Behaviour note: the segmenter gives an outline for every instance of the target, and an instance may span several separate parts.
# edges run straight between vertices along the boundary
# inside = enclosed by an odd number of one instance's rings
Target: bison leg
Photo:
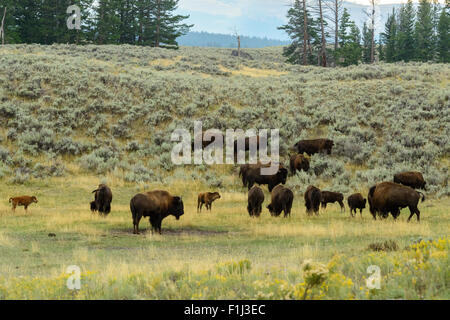
[[[414,214],[416,214],[417,218],[417,221],[420,221],[420,212],[417,207],[413,208],[415,207],[409,207],[411,213],[407,221],[408,222],[410,222],[411,219]]]
[[[362,219],[362,211],[364,210],[360,208],[360,215]],[[356,208],[355,210],[355,215],[356,213]]]
[[[341,208],[341,211],[345,212],[345,207],[342,201],[339,201],[339,204]],[[355,213],[356,215],[356,211],[355,209]]]
[[[200,203],[199,211],[200,213],[203,205],[203,202]]]
[[[133,234],[139,234],[139,224],[141,217],[142,216],[136,216],[138,217],[134,217],[133,222],[133,228],[134,226]]]
[[[323,209],[326,209],[327,203],[326,202],[322,202],[321,205]]]

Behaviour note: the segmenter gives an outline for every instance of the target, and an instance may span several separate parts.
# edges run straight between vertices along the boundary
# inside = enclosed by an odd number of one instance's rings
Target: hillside
[[[285,65],[281,47],[246,50],[255,60],[239,60],[231,56],[231,49],[202,48],[183,48],[177,51],[126,46],[78,46],[63,45],[43,46],[7,45],[0,49],[0,106],[0,177],[7,183],[31,183],[53,175],[69,177],[74,175],[95,174],[100,178],[108,174],[125,181],[145,183],[159,181],[169,184],[175,179],[193,179],[211,186],[241,190],[234,166],[197,166],[175,167],[170,160],[171,149],[170,135],[177,127],[192,130],[194,120],[202,120],[204,129],[280,128],[282,160],[287,163],[290,147],[301,138],[329,137],[335,141],[332,157],[317,155],[312,157],[311,171],[288,179],[288,185],[302,193],[310,183],[347,193],[364,189],[377,182],[391,179],[394,173],[403,170],[417,170],[423,172],[431,193],[440,197],[449,193],[450,110],[449,106],[450,70],[449,65],[412,63],[391,65],[383,64],[333,69]]]

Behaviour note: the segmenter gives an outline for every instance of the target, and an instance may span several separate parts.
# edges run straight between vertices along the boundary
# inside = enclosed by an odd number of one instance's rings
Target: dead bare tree
[[[4,27],[5,19],[6,15],[7,7],[5,7],[4,10],[3,16],[0,28],[0,37],[2,41],[2,45],[4,45],[5,41],[5,34]]]
[[[331,13],[327,18],[334,24],[333,33],[334,31],[334,50],[336,51],[339,47],[339,23],[341,15],[341,13],[343,9],[343,0],[326,0],[325,5]]]
[[[302,0],[303,9],[304,19],[303,17],[304,22],[303,33],[303,65],[307,65],[308,57],[308,53],[307,47],[309,43],[308,26],[308,17],[306,5],[306,0]],[[311,51],[310,45],[309,47],[309,51]]]
[[[318,0],[319,10],[319,15],[321,31],[321,66],[325,67],[327,66],[326,49],[326,41],[324,27],[324,16],[322,6],[322,1],[324,0]]]
[[[371,31],[371,48],[370,59],[370,63],[374,63],[375,59],[375,39],[374,41],[375,35],[375,20],[376,10],[375,8],[378,3],[378,0],[369,0],[370,6],[370,10],[369,12],[365,12],[368,17],[370,20],[369,24],[369,28]]]

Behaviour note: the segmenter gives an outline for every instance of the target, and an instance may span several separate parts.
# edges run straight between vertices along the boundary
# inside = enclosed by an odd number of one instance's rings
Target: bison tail
[[[372,197],[373,197],[374,191],[375,193],[376,186],[372,186],[369,190],[369,196]]]

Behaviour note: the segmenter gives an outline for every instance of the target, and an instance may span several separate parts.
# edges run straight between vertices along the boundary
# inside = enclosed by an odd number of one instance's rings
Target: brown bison
[[[195,140],[196,138],[200,140],[201,140],[201,148],[202,150],[206,148],[207,146],[211,144],[215,141],[215,137],[213,136],[211,136],[211,140],[209,141],[204,141],[204,138],[205,132],[201,133],[203,134],[198,134],[198,135],[194,137],[194,139],[191,143],[191,150],[194,151],[195,149]]]
[[[317,215],[319,214],[319,210],[321,199],[321,193],[320,189],[314,186],[309,186],[306,191],[304,195],[306,210],[306,211],[308,215],[312,215],[312,211]]]
[[[292,155],[290,158],[290,170],[292,175],[295,175],[297,170],[301,171],[302,170],[306,172],[308,171],[310,167],[310,163],[308,159],[304,156],[301,154],[295,154],[297,155]]]
[[[133,234],[139,234],[139,222],[142,217],[149,217],[150,222],[153,230],[158,231],[161,235],[161,221],[169,215],[173,215],[179,221],[180,216],[184,214],[184,205],[181,197],[176,196],[172,196],[168,191],[156,190],[142,194],[138,194],[131,199],[130,203],[130,207],[132,214],[134,230],[133,228]]]
[[[243,149],[239,149],[240,152],[240,150],[244,151],[248,151],[250,150],[250,137],[245,137],[244,142]],[[237,155],[238,151],[238,147],[239,147],[238,143],[239,139],[236,139],[234,142],[234,152],[235,156]],[[251,137],[251,138],[256,139],[256,145],[258,151],[259,149],[260,141],[260,137],[258,136],[253,136],[255,137]]]
[[[328,153],[326,154],[331,154],[332,148],[334,146],[334,142],[332,140],[326,139],[316,139],[312,140],[301,140],[294,145],[299,154],[307,153],[310,156],[314,154],[318,153],[324,150]]]
[[[217,192],[209,192],[205,193],[200,193],[198,196],[198,201],[197,212],[201,212],[201,210],[204,203],[205,205],[207,210],[211,210],[212,202],[216,200],[221,198],[220,194]]]
[[[419,172],[402,172],[404,173],[399,173],[394,175],[394,182],[400,184],[404,184],[402,185],[408,186],[414,189],[422,189],[426,191],[426,183],[421,173]]]
[[[94,201],[90,203],[91,211],[93,212],[97,211],[102,215],[107,215],[109,214],[111,210],[111,206],[112,198],[113,198],[111,189],[106,185],[104,184],[100,184],[96,190],[92,191],[92,193],[95,193],[95,197],[94,195],[95,200]]]
[[[279,216],[283,210],[284,212],[284,217],[290,216],[294,196],[293,192],[289,189],[281,185],[276,185],[278,186],[274,187],[271,193],[271,203],[267,207],[267,208],[272,216]]]
[[[425,201],[425,197],[422,193],[415,190],[410,187],[391,182],[383,182],[370,188],[368,197],[369,197],[370,212],[375,220],[377,214],[383,218],[387,218],[390,212],[395,220],[398,217],[402,208],[408,207],[410,211],[410,215],[407,221],[409,221],[415,213],[417,217],[417,221],[420,221],[420,212],[417,206],[420,199],[420,195],[422,195],[422,202]]]
[[[347,201],[350,209],[351,216],[354,217],[356,214],[356,209],[360,209],[360,214],[362,218],[362,212],[365,207],[366,209],[366,205],[367,199],[363,198],[362,194],[360,193],[355,193],[348,197]],[[353,213],[354,210],[354,215]]]
[[[263,204],[265,198],[262,189],[257,186],[254,186],[249,190],[248,195],[248,204],[247,208],[248,212],[251,217],[259,217],[261,213],[262,209],[262,202]]]
[[[25,211],[27,211],[28,206],[32,204],[33,203],[38,203],[38,201],[36,197],[34,196],[22,196],[18,197],[14,197],[9,199],[9,203],[13,204],[12,205],[12,210],[15,211],[16,207],[19,206],[24,206]]]
[[[334,192],[328,191],[321,191],[321,207],[325,209],[327,205],[327,203],[333,203],[338,202],[340,206],[341,210],[345,211],[345,207],[343,202],[344,198],[343,194],[341,193]]]
[[[261,169],[263,166],[270,167],[270,164],[265,165],[257,164],[250,164],[242,173],[242,179],[245,184],[248,188],[249,191],[255,183],[260,184],[258,185],[263,185],[267,184],[270,192],[276,185],[280,184],[285,184],[287,179],[288,170],[281,165],[278,166],[278,172],[272,175],[265,175],[261,174]]]

